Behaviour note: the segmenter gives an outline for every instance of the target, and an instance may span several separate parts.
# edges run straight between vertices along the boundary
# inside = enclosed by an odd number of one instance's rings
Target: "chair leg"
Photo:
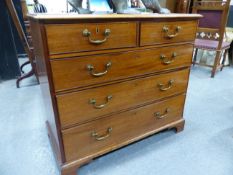
[[[220,71],[222,71],[224,67],[226,59],[226,55],[227,55],[229,49],[228,49],[224,51],[224,54],[223,59],[221,64],[221,68]]]
[[[19,84],[21,80],[22,82],[22,80],[32,76],[34,75],[34,73],[33,68],[32,70],[18,78],[16,82],[16,87],[19,88],[20,87]]]
[[[29,62],[31,61],[27,61],[21,65],[20,68],[20,69],[22,73],[26,73],[23,71],[23,67],[31,63]]]
[[[214,63],[211,74],[211,78],[214,78],[216,72],[219,64],[220,62],[221,55],[221,51],[216,51],[216,56],[214,62]]]
[[[197,57],[198,49],[197,47],[195,50],[193,61],[193,66],[195,66]]]

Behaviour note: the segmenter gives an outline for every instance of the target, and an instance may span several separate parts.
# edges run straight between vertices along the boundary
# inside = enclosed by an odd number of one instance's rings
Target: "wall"
[[[47,6],[49,11],[49,12],[54,13],[65,12],[66,10],[66,0],[39,0],[39,2]],[[174,5],[175,7],[176,0],[159,0],[161,4],[161,6],[166,7],[168,7],[172,12],[174,9]],[[27,0],[28,3],[33,3],[33,0]],[[233,5],[233,0],[231,0],[231,5]],[[85,4],[84,2],[83,4]]]
[[[49,13],[62,13],[66,12],[67,9],[66,0],[39,0],[39,2],[46,6],[48,10]],[[167,0],[159,0],[162,7],[166,7]],[[29,4],[33,4],[33,0],[27,0],[28,5]],[[86,4],[85,0],[83,0],[83,6],[87,5]],[[176,1],[174,0],[168,0],[174,2]]]
[[[40,3],[46,6],[47,9],[49,13],[65,13],[67,9],[66,0],[39,0]],[[27,4],[34,4],[33,1],[34,0],[27,0]],[[31,9],[28,10],[31,12]]]

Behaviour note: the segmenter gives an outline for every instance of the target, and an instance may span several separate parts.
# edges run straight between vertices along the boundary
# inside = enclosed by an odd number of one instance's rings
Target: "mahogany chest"
[[[199,15],[173,14],[166,15],[152,14],[130,15],[43,15],[29,16],[32,32],[33,44],[35,48],[36,63],[45,104],[47,119],[46,123],[51,144],[62,175],[75,175],[77,168],[99,156],[165,129],[176,128],[177,132],[182,131],[184,127],[183,111],[184,107],[194,43]]]

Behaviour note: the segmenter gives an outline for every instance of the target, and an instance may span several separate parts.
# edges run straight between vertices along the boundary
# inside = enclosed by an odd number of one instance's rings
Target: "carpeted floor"
[[[136,143],[101,157],[83,167],[78,171],[79,175],[233,175],[233,67],[227,67],[213,79],[210,78],[210,69],[197,66],[192,68],[190,81],[184,116],[186,120],[186,126],[184,131],[176,135],[174,131],[165,131],[155,135]],[[47,136],[44,124],[42,99],[39,85],[27,86],[35,83],[35,79],[31,78],[22,83],[22,88],[16,89],[15,84],[15,80],[7,81],[0,84],[0,175],[57,175],[59,174],[54,160]]]

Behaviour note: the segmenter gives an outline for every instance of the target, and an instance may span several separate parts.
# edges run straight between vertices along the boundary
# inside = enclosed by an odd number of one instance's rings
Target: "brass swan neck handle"
[[[166,35],[164,36],[167,37],[169,39],[175,38],[175,37],[179,35],[179,33],[181,30],[182,29],[181,26],[176,26],[175,30],[173,34],[169,33],[169,28],[166,26],[163,27],[163,31]]]
[[[92,44],[98,45],[106,42],[108,37],[109,37],[109,36],[111,32],[111,30],[109,29],[105,29],[104,33],[103,34],[105,38],[102,40],[93,40],[91,37],[91,33],[88,29],[84,29],[86,30],[83,30],[83,35],[84,37],[88,37],[89,42]]]
[[[97,103],[95,99],[91,99],[90,98],[89,103],[92,104],[95,109],[101,109],[107,106],[107,105],[111,100],[113,98],[112,95],[108,95],[106,98],[106,103],[104,104],[99,105],[95,104]]]
[[[163,54],[160,55],[160,58],[163,64],[168,65],[174,62],[176,57],[177,57],[177,53],[175,52],[173,53],[172,54],[172,55],[170,59],[165,55]]]
[[[166,91],[172,88],[174,83],[174,80],[169,80],[167,85],[165,85],[161,83],[158,84],[159,89],[162,91]]]
[[[90,64],[87,65],[87,69],[90,73],[91,75],[95,77],[99,77],[103,76],[108,73],[108,71],[112,65],[112,64],[113,63],[109,62],[105,65],[106,69],[106,70],[102,72],[97,73],[97,71],[96,73],[94,69],[96,68],[92,65]]]
[[[161,119],[165,118],[171,110],[169,109],[171,108],[167,108],[163,114],[159,113],[161,112],[156,112],[155,115],[156,118]]]
[[[109,136],[110,138],[110,135],[113,129],[110,127],[109,127],[106,132],[107,133],[103,135],[99,135],[97,132],[93,131],[91,134],[91,136],[95,138],[95,140],[100,141],[102,141],[108,138]]]

